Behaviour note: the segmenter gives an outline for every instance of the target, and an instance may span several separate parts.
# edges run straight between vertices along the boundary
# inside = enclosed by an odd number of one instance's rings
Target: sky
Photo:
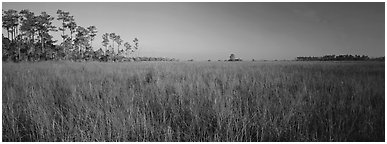
[[[98,32],[93,44],[94,50],[102,47],[102,34],[113,32],[121,36],[124,42],[132,42],[136,36],[139,40],[140,49],[138,55],[144,56],[176,58],[182,60],[192,59],[197,60],[224,60],[229,58],[230,54],[234,54],[238,58],[245,60],[273,60],[294,59],[298,56],[321,56],[329,54],[338,54],[366,55],[373,57],[385,56],[385,3],[288,3],[284,2],[276,3],[264,3],[260,2],[252,3],[156,3],[112,2],[39,2],[2,2],[2,10],[14,9],[16,10],[29,9],[37,15],[44,11],[52,16],[57,17],[56,11],[59,9],[70,12],[75,18],[76,23],[80,26],[87,27],[93,25],[97,27]],[[52,34],[58,43],[62,42],[59,31]],[[52,23],[56,26],[62,25],[56,20]]]

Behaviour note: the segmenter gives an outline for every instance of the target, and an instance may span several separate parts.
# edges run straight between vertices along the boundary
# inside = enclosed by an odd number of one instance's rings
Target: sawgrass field
[[[212,141],[242,142],[253,141],[305,141],[309,142],[348,141],[385,141],[385,62],[312,62],[278,61],[276,62],[134,62],[128,63],[68,62],[2,63],[2,141],[158,141]]]

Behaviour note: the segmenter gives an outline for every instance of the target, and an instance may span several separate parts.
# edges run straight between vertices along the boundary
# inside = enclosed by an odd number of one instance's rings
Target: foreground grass
[[[299,62],[246,62],[232,63],[214,62],[202,63],[198,62],[188,63],[181,62],[161,63],[96,63],[45,62],[41,63],[3,63],[2,85],[2,117],[3,141],[384,141],[384,117],[385,113],[384,80],[384,63],[367,62],[363,63]]]

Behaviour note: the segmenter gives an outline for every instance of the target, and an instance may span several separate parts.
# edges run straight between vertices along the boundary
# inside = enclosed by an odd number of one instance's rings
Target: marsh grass
[[[347,62],[343,63],[323,62],[238,62],[234,63],[218,62],[153,62],[131,63],[98,63],[43,62],[39,63],[3,63],[2,85],[2,117],[3,141],[226,141],[230,142],[237,141],[384,141],[385,92],[384,73],[384,63],[374,62]]]

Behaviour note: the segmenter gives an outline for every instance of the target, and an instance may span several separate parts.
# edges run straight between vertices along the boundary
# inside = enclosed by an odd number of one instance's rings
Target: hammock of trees
[[[296,60],[299,61],[384,61],[384,57],[371,58],[365,55],[350,55],[346,54],[348,55],[327,55],[320,57],[311,57],[313,56],[305,57],[297,57]]]
[[[96,26],[83,27],[76,24],[74,17],[68,12],[60,10],[57,10],[57,16],[56,20],[60,21],[62,25],[58,27],[54,26],[52,23],[55,18],[43,11],[40,15],[36,15],[32,12],[26,9],[19,12],[10,8],[9,10],[3,10],[2,17],[3,21],[2,26],[7,32],[7,38],[2,34],[2,51],[3,61],[12,61],[16,62],[23,61],[59,60],[84,61],[133,61],[156,60],[171,61],[176,59],[139,57],[138,52],[136,57],[133,56],[135,52],[139,50],[139,40],[134,37],[133,43],[125,42],[121,39],[121,36],[115,33],[106,33],[102,35],[103,40],[102,43],[104,49],[100,48],[98,50],[94,50],[92,46],[94,39],[98,32]],[[62,39],[60,45],[55,45],[56,42],[50,34],[50,32],[60,32]],[[114,51],[116,46],[118,51]]]

